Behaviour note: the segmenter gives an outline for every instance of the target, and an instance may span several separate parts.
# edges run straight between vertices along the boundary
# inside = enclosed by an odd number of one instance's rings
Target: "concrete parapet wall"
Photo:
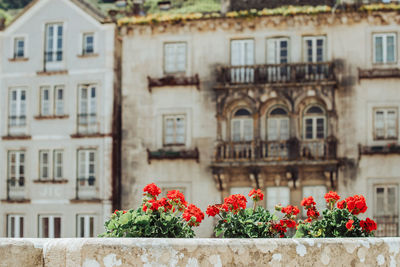
[[[64,266],[71,267],[79,266],[86,267],[146,266],[278,266],[398,266],[400,262],[400,238],[368,238],[352,239],[347,239],[0,239],[0,266],[18,266],[31,267],[55,266],[60,267]]]

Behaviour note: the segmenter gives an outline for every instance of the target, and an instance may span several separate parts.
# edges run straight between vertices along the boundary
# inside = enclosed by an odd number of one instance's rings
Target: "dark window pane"
[[[55,217],[54,220],[54,237],[56,238],[60,238],[61,236],[61,218],[59,217]]]
[[[234,116],[250,116],[251,114],[248,110],[244,109],[238,109],[240,110],[236,111]]]

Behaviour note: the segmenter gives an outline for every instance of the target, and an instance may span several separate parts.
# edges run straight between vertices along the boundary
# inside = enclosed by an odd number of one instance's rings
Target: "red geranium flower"
[[[354,224],[354,220],[350,220],[346,223],[346,227],[349,231],[350,230],[354,229],[353,222]]]
[[[307,208],[308,207],[312,207],[310,206],[316,205],[316,204],[312,196],[307,197],[309,198],[304,198],[301,202],[301,206],[303,206]]]
[[[326,193],[324,197],[327,203],[333,202],[334,203],[340,199],[340,196],[336,193],[338,192],[329,191],[331,192]]]
[[[281,212],[287,214],[288,216],[295,215],[293,216],[297,215],[300,211],[297,206],[288,205],[287,207],[283,207],[281,210]]]
[[[187,208],[182,215],[183,219],[189,223],[189,226],[198,226],[202,220],[203,220],[205,215],[204,214],[199,208],[192,204],[190,204]],[[191,219],[194,218],[193,220]]]
[[[246,207],[247,200],[246,197],[240,194],[234,194],[236,195],[232,195],[224,199],[224,203],[222,207],[226,211],[232,211],[236,213],[237,212],[241,209],[245,209]]]
[[[167,198],[171,200],[178,205],[178,208],[181,212],[186,206],[187,208],[187,203],[185,200],[184,194],[179,191],[180,190],[172,190],[167,193]]]
[[[256,189],[252,189],[249,194],[249,198],[250,196],[253,200],[253,201],[257,202],[258,201],[263,200],[264,196],[264,195],[260,189],[254,190]]]
[[[367,209],[366,201],[363,195],[354,195],[354,196],[346,198],[346,204],[347,208],[353,215],[357,215],[361,213],[364,213]]]
[[[219,215],[220,210],[221,209],[216,206],[218,205],[209,206],[211,205],[209,205],[206,211],[206,214],[209,216],[213,217],[217,215],[218,213]]]
[[[345,200],[341,200],[343,201],[339,201],[337,204],[338,209],[344,209],[346,204]]]
[[[155,198],[157,196],[161,193],[161,189],[158,187],[153,183],[146,185],[143,190],[143,191],[152,196]],[[142,194],[145,195],[146,195],[146,193]]]
[[[360,225],[362,229],[368,233],[373,231],[376,230],[377,230],[377,226],[376,222],[370,219],[371,218],[366,218],[365,222],[364,220],[362,220],[360,221]]]
[[[158,210],[159,206],[160,208],[160,203],[156,200],[155,199],[151,199],[145,203],[142,208],[144,212],[145,211],[146,212],[149,207],[152,211],[154,211]]]

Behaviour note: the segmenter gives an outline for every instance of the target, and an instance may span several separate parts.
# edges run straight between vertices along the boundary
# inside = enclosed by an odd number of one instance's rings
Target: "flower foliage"
[[[101,235],[103,237],[158,237],[181,238],[190,238],[195,236],[192,227],[199,226],[204,218],[204,214],[199,208],[192,204],[187,203],[183,194],[177,190],[172,190],[167,193],[167,198],[156,199],[161,193],[161,189],[154,184],[149,184],[143,189],[144,193],[143,202],[141,207],[135,210],[121,211],[116,210],[105,224],[106,232]]]
[[[260,189],[256,190],[254,189],[250,191],[249,195],[254,201],[254,208],[246,208],[247,201],[245,196],[238,194],[230,196],[224,199],[224,203],[210,206],[209,205],[206,211],[207,215],[212,217],[219,216],[219,221],[214,229],[216,237],[217,236],[228,238],[262,238],[285,237],[288,228],[295,228],[296,224],[295,220],[296,216],[299,212],[299,208],[291,206],[285,207],[278,206],[276,210],[283,212],[283,217],[280,221],[276,215],[261,207],[257,207],[256,204],[258,201],[263,200],[264,196]]]
[[[314,200],[312,197],[304,198],[301,204],[307,211],[307,219],[299,222],[295,237],[309,237],[313,238],[320,237],[366,237],[373,236],[373,231],[377,229],[376,223],[372,220],[368,218],[364,221],[359,219],[357,215],[364,213],[367,209],[365,198],[360,195],[349,197],[339,202],[340,196],[335,192],[331,191],[324,196],[327,203],[328,208],[322,212],[322,219],[318,221],[319,213],[316,208]]]

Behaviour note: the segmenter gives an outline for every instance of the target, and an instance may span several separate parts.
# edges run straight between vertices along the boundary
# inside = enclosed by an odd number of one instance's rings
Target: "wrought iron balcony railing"
[[[318,62],[316,63],[291,63],[277,64],[255,65],[231,66],[222,66],[217,69],[218,74],[217,81],[221,84],[237,85],[244,84],[256,84],[303,83],[335,81],[334,68],[334,62]]]

